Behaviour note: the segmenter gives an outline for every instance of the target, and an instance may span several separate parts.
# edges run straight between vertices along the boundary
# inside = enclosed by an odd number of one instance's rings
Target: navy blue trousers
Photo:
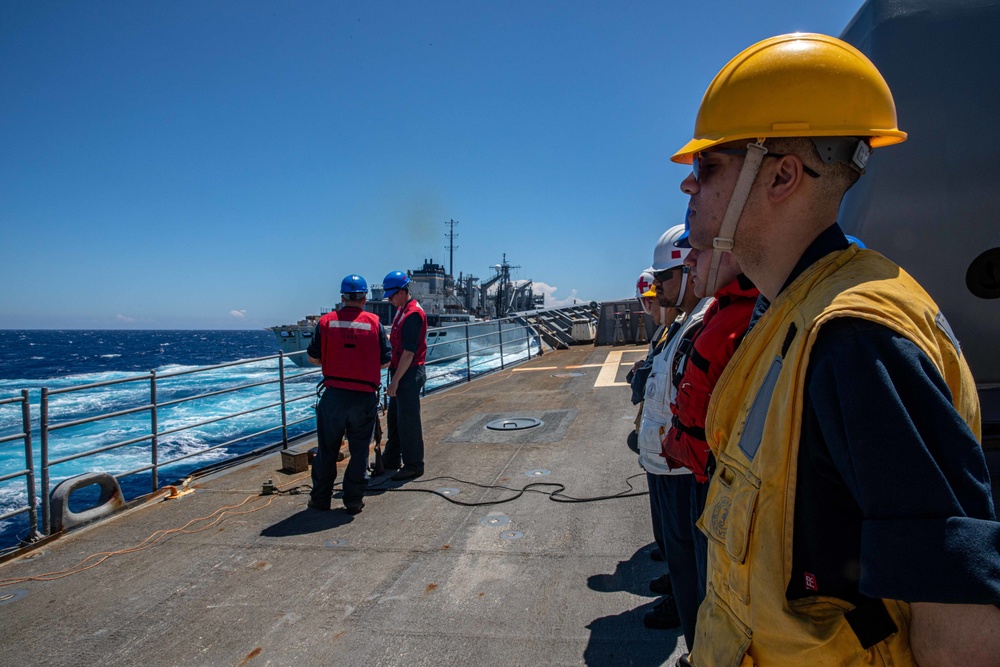
[[[666,547],[663,538],[663,533],[662,529],[663,523],[663,508],[667,501],[665,493],[665,486],[659,482],[663,476],[654,474],[647,472],[647,487],[649,491],[650,511],[654,541],[661,554],[666,554]]]
[[[693,646],[698,609],[706,593],[706,574],[703,568],[707,558],[707,540],[694,525],[702,510],[694,508],[693,500],[698,486],[708,486],[697,484],[693,474],[656,476],[665,496],[662,532],[666,548],[665,553],[685,640],[689,650]]]
[[[343,499],[346,504],[360,501],[368,484],[368,454],[374,431],[377,412],[378,394],[373,392],[356,391],[327,387],[321,397],[317,411],[317,428],[318,454],[313,463],[311,498],[318,504],[330,503],[337,472],[336,464],[342,441],[346,434],[350,455],[343,482]]]
[[[383,455],[383,461],[387,467],[397,467],[401,464],[409,469],[424,470],[424,445],[420,409],[420,393],[426,379],[424,366],[410,366],[400,378],[397,388],[396,396],[389,398],[386,421],[387,427],[387,437]]]

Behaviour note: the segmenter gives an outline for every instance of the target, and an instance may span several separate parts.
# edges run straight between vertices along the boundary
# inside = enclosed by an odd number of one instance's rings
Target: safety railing
[[[129,447],[148,445],[150,455],[148,464],[113,474],[118,481],[147,471],[150,475],[150,492],[158,490],[160,469],[212,451],[232,446],[281,431],[280,445],[287,449],[289,428],[315,418],[311,415],[291,422],[288,417],[288,405],[315,398],[315,391],[289,397],[287,393],[288,380],[318,374],[319,370],[307,370],[290,375],[286,373],[285,354],[159,374],[154,369],[147,375],[111,380],[56,389],[42,388],[39,406],[40,416],[40,465],[42,497],[42,529],[44,534],[50,534],[50,510],[49,503],[50,475],[53,467],[73,461]],[[148,402],[124,409],[60,421],[52,418],[52,398],[61,395],[79,394],[116,385],[127,385],[134,383],[148,383]],[[158,401],[158,388],[173,378],[270,361],[278,359],[278,377]],[[55,458],[50,457],[50,441],[53,433],[100,422],[111,421],[113,429],[115,420],[145,413],[148,417],[148,431],[135,437],[116,441]],[[161,457],[159,444],[164,437],[274,409],[280,410],[280,418],[277,424],[262,429],[240,430],[238,436],[172,457]],[[164,410],[270,385],[277,385],[278,398],[249,408],[187,423],[177,414],[163,427],[159,422]]]
[[[5,446],[10,443],[22,440],[24,451],[24,468],[0,475],[0,483],[22,477],[25,481],[27,504],[22,507],[0,514],[1,521],[23,514],[28,513],[31,527],[29,538],[33,538],[38,524],[35,479],[32,448],[29,394],[28,390],[22,389],[19,397],[0,399],[0,406],[20,404],[21,412],[21,432],[0,437],[0,446]]]
[[[495,370],[503,370],[512,362],[524,361],[542,353],[541,337],[534,328],[518,318],[505,318],[499,320],[458,324],[437,328],[428,334],[428,358],[434,360],[426,372],[425,393],[463,382],[471,381],[477,375]],[[456,367],[460,361],[464,361],[464,367]]]
[[[111,471],[116,480],[132,479],[130,497],[145,495],[143,474],[148,474],[148,493],[160,489],[161,470],[220,449],[232,456],[245,454],[252,445],[268,449],[289,446],[290,429],[296,438],[315,434],[315,410],[294,410],[296,402],[316,400],[315,381],[321,377],[320,369],[288,364],[302,351],[189,369],[140,375],[60,388],[41,387],[38,405],[38,485],[32,451],[31,407],[28,390],[21,390],[21,396],[0,400],[0,405],[20,403],[23,415],[21,432],[0,436],[0,445],[20,440],[24,442],[24,466],[0,475],[0,483],[24,477],[28,504],[0,515],[0,520],[27,513],[30,525],[28,542],[38,536],[38,496],[41,501],[41,533],[47,536],[52,531],[50,496],[55,481],[72,475],[53,475],[58,466],[69,464],[87,460],[84,471]],[[538,333],[528,324],[508,319],[455,325],[435,330],[447,332],[428,341],[428,348],[449,344],[455,349],[434,359],[428,367],[425,393],[470,380],[488,371],[499,370],[542,353]],[[190,434],[211,425],[225,425],[251,415],[261,416],[254,429],[233,425],[232,436],[203,440]],[[243,392],[255,392],[252,405],[242,404],[238,410],[198,410],[199,402],[220,401]],[[220,375],[208,391],[195,391],[193,382],[179,384],[178,377],[214,374]],[[185,434],[199,445],[173,454],[165,454],[163,443]],[[237,373],[225,374],[219,370],[258,366],[254,381],[236,381]],[[113,405],[116,409],[100,410],[99,405]],[[111,464],[103,456],[116,456]]]

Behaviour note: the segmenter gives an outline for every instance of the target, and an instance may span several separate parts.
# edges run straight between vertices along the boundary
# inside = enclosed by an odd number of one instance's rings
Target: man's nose
[[[683,179],[680,185],[680,189],[686,194],[691,195],[697,192],[698,186],[699,185],[692,171],[687,177]]]

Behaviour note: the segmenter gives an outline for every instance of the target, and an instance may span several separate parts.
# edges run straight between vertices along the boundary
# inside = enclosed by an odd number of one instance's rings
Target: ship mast
[[[449,270],[448,275],[454,277],[453,266],[453,255],[454,251],[458,246],[454,245],[454,240],[458,235],[454,230],[455,225],[460,224],[452,219],[451,219],[443,223],[449,227],[449,231],[445,235],[445,237],[449,242],[445,248],[449,253]]]

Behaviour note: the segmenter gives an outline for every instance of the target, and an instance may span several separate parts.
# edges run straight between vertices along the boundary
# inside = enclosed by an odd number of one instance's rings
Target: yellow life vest
[[[706,436],[718,460],[699,527],[709,537],[707,597],[700,608],[691,662],[699,667],[720,665],[747,667],[753,665],[913,665],[909,639],[910,605],[902,601],[882,600],[898,631],[865,650],[844,616],[854,605],[834,597],[818,596],[789,601],[785,594],[791,576],[795,494],[805,380],[810,350],[822,325],[836,317],[860,318],[881,324],[912,340],[935,365],[950,389],[957,411],[981,440],[979,406],[974,381],[951,331],[932,299],[909,275],[877,253],[853,247],[829,254],[803,272],[770,306],[737,351],[717,385],[707,414]]]

